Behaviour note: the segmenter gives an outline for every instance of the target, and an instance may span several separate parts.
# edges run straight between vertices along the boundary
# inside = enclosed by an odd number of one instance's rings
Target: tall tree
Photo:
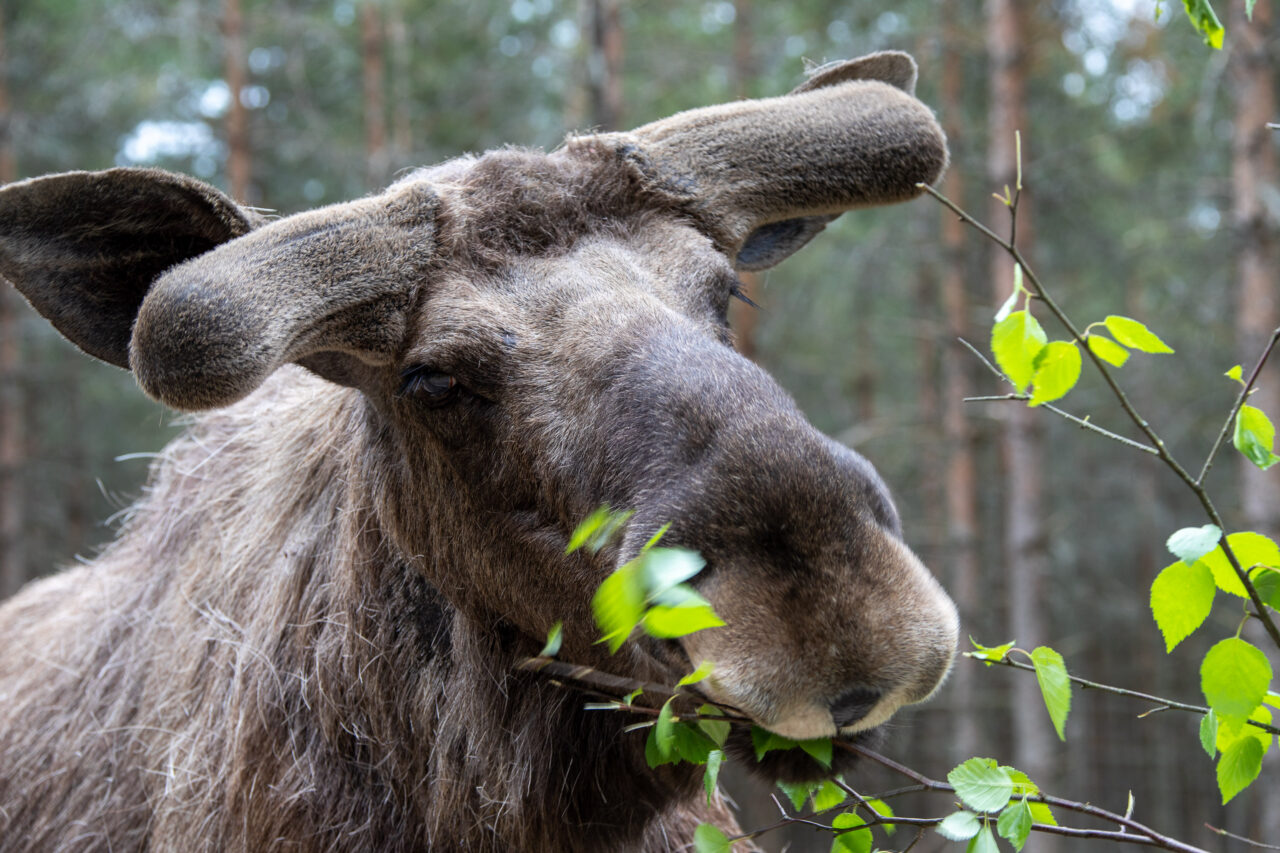
[[[389,153],[387,145],[387,111],[384,93],[386,57],[386,41],[380,4],[369,0],[361,4],[361,46],[365,140],[366,186],[371,190],[382,187],[387,181],[389,169]]]
[[[1266,123],[1276,121],[1275,66],[1267,46],[1272,34],[1272,10],[1268,0],[1260,0],[1254,7],[1251,21],[1246,14],[1244,0],[1236,0],[1231,5],[1229,74],[1235,109],[1232,149],[1232,222],[1236,244],[1236,326],[1241,363],[1254,361],[1280,321],[1276,280],[1275,233],[1265,201],[1266,193],[1276,191],[1276,160],[1273,134]],[[1274,472],[1263,473],[1242,457],[1242,503],[1247,524],[1253,529],[1275,532],[1280,525],[1280,481]],[[1273,415],[1280,415],[1280,372],[1273,367],[1261,374],[1252,402]]]
[[[1006,487],[1003,495],[1005,583],[1009,613],[1009,634],[1028,650],[1042,643],[1046,636],[1042,584],[1048,571],[1047,538],[1044,528],[1043,471],[1044,444],[1039,413],[1019,404],[1005,410],[1000,439]],[[1026,105],[1027,39],[1024,17],[1032,11],[1024,0],[986,0],[986,45],[990,64],[989,79],[987,177],[991,187],[1016,189],[1018,153],[1015,149],[1015,134],[1021,131],[1024,141],[1028,127]],[[1014,764],[1035,778],[1048,780],[1053,737],[1045,715],[1016,712],[1013,716]],[[990,272],[994,304],[1001,304],[1013,290],[1014,264],[1007,254],[992,247]],[[1033,243],[1030,199],[1024,189],[1019,202],[1017,229],[1018,247],[1029,257]],[[1032,679],[1013,679],[1013,709],[1033,708],[1040,701],[1038,684]],[[1005,203],[995,200],[989,218],[993,224],[1009,220]],[[1056,838],[1037,839],[1038,851],[1057,851]]]
[[[943,209],[941,232],[943,259],[939,288],[948,343],[942,362],[942,417],[946,448],[945,494],[947,575],[950,590],[964,624],[974,625],[978,615],[978,495],[973,430],[963,400],[971,394],[969,355],[959,341],[969,338],[969,298],[965,276],[967,251],[966,230],[960,219]],[[961,18],[955,2],[942,4],[943,32],[940,104],[942,123],[951,142],[954,158],[960,160],[964,117]],[[979,741],[978,713],[975,707],[975,669],[960,663],[950,681],[955,727],[952,739],[952,757],[958,761],[976,754]],[[948,195],[963,207],[965,190],[963,168],[954,168],[947,174],[945,188]]]
[[[623,112],[623,37],[620,0],[584,0],[588,40],[587,77],[590,120],[593,126],[604,131],[620,130]]]
[[[249,202],[252,165],[247,106],[244,101],[247,72],[243,17],[240,0],[224,0],[222,25],[225,81],[228,87],[230,99],[226,125],[227,141],[227,171],[230,194],[239,202]]]
[[[1251,365],[1280,322],[1280,298],[1277,294],[1274,214],[1267,209],[1265,194],[1278,190],[1274,132],[1265,125],[1276,120],[1275,67],[1270,42],[1274,38],[1273,13],[1270,0],[1258,0],[1248,16],[1245,0],[1234,0],[1231,5],[1228,31],[1231,40],[1228,70],[1234,102],[1232,149],[1232,224],[1235,238],[1236,284],[1236,330],[1241,364]],[[1280,532],[1280,471],[1261,471],[1241,455],[1241,501],[1246,528],[1274,536]],[[1273,772],[1261,778],[1254,825],[1241,828],[1252,836],[1270,840],[1280,836],[1280,816],[1273,806],[1280,796],[1280,774]],[[1280,370],[1274,357],[1258,379],[1257,389],[1250,402],[1274,417],[1280,416]]]
[[[24,499],[21,471],[24,454],[23,425],[20,303],[16,292],[8,283],[0,279],[0,598],[10,595],[27,580],[22,541]],[[11,132],[12,122],[8,76],[9,65],[3,15],[0,15],[0,185],[17,179],[16,160]]]
[[[753,41],[751,0],[735,0],[734,7],[732,70],[734,96],[741,99],[750,96],[753,79],[758,72]],[[735,335],[736,346],[741,353],[754,360],[757,355],[757,331],[759,319],[759,310],[743,300],[733,300],[730,306],[729,319]],[[746,297],[757,302],[762,299],[762,281],[759,273],[744,272],[739,275],[743,292]]]
[[[413,164],[412,105],[410,95],[410,82],[412,78],[413,62],[402,0],[389,0],[386,5],[387,15],[387,38],[391,54],[391,168],[401,168]]]

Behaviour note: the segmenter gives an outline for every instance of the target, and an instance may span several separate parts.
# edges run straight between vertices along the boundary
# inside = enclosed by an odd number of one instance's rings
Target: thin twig
[[[1202,485],[1213,464],[1215,458],[1225,440],[1226,436],[1231,430],[1236,417],[1241,408],[1245,403],[1263,367],[1280,339],[1280,328],[1276,328],[1251,373],[1247,381],[1242,388],[1223,425],[1208,455],[1196,480],[1197,484]]]
[[[1215,834],[1237,840],[1255,847],[1268,850],[1280,850],[1280,846],[1273,845],[1253,840],[1213,826],[1205,822],[1204,826]]]
[[[1092,431],[1137,450],[1158,456],[1158,451],[1154,448],[1120,435],[1097,425],[1087,419],[1083,419],[1045,402],[1041,407],[1062,417],[1085,429]],[[1007,383],[1012,384],[1009,379],[970,343],[962,338],[956,339],[985,364],[998,378]],[[1010,393],[1012,394],[962,398],[964,402],[1001,401],[1011,400],[1026,401],[1032,398],[1026,394]]]
[[[1207,707],[1184,703],[1132,690],[1099,683],[1068,674],[1068,679],[1086,689],[1095,689],[1100,691],[1147,701],[1159,706],[1156,710],[1180,710],[1198,714],[1202,716],[1207,715],[1211,709]],[[1010,659],[1006,657],[999,660],[990,660],[983,658],[975,658],[985,663],[996,664],[1030,672],[1035,672],[1034,666]],[[1247,720],[1248,723],[1271,734],[1280,735],[1280,728],[1254,720]]]
[[[1103,361],[1086,343],[1083,335],[1047,291],[1016,246],[1000,237],[930,185],[924,183],[916,185],[959,216],[964,222],[977,230],[1004,250],[1023,270],[1024,282],[1030,285],[1027,290],[1041,300],[1089,358],[1129,418],[1147,438],[1156,450],[1156,454],[1164,463],[1195,495],[1211,521],[1221,530],[1225,530],[1225,525],[1212,500],[1201,483],[1191,476],[1172,454],[1160,436],[1134,406]],[[1267,610],[1259,593],[1224,537],[1220,543],[1228,560],[1257,611],[1257,615],[1275,646],[1280,650],[1280,629]]]
[[[1116,835],[1123,835],[1123,839],[1113,839],[1108,836],[1095,836],[1112,840],[1122,840],[1127,843],[1140,844],[1186,853],[1208,853],[1202,849],[1163,835],[1135,820],[1092,805],[1041,794],[1027,797],[1028,801],[1040,802],[1066,810],[1086,815],[1124,827],[1127,831]],[[858,744],[846,741],[834,741],[837,747],[859,754],[933,791],[955,793],[951,785],[927,777],[876,752]],[[1037,823],[1032,829],[1049,832]]]

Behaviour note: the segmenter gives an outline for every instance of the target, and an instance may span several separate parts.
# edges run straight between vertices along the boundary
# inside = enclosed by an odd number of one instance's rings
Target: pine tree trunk
[[[733,59],[732,68],[734,96],[740,99],[748,97],[756,71],[751,23],[752,17],[750,0],[734,0],[735,13],[733,33]],[[759,310],[748,303],[735,299],[730,302],[729,318],[738,351],[750,359],[755,360],[757,353],[756,333],[759,319]],[[744,294],[755,302],[760,303],[762,299],[762,277],[759,273],[743,272],[739,276]]]
[[[390,0],[387,4],[387,39],[391,54],[391,169],[397,169],[415,165],[413,158],[412,114],[409,85],[412,74],[412,58],[402,0]]]
[[[623,56],[623,35],[621,27],[620,0],[586,0],[585,16],[588,27],[589,42],[587,62],[587,84],[591,127],[604,131],[621,130],[623,110],[622,68]]]
[[[22,536],[24,500],[22,470],[24,455],[24,440],[21,331],[19,319],[22,303],[10,283],[0,280],[0,598],[11,596],[27,579]],[[8,60],[4,21],[0,18],[0,184],[16,180],[16,161],[11,132],[11,111],[8,84]]]
[[[1010,636],[1027,650],[1044,642],[1046,615],[1042,585],[1047,573],[1047,541],[1044,529],[1042,466],[1044,455],[1043,424],[1037,411],[1012,403],[1004,412],[1000,441],[1004,472],[1004,559]],[[987,178],[993,190],[1016,189],[1015,131],[1021,131],[1025,152],[1028,126],[1025,103],[1026,53],[1028,45],[1023,19],[1029,4],[1015,0],[986,0],[986,42],[990,65],[989,137]],[[1052,752],[1055,738],[1045,714],[1032,712],[1042,704],[1036,679],[1023,677],[1012,679],[1013,763],[1043,785],[1051,785]],[[990,274],[994,304],[1001,304],[1013,288],[1013,263],[1006,253],[992,249]],[[1025,189],[1019,203],[1018,244],[1025,257],[1030,255],[1033,242],[1030,199]],[[989,222],[1000,229],[1009,221],[1006,205],[993,201]],[[1037,838],[1037,851],[1056,851],[1060,849],[1054,837]]]
[[[385,35],[380,4],[366,0],[361,6],[361,49],[363,84],[363,103],[365,139],[366,185],[369,190],[379,189],[387,183],[389,160],[387,145],[387,112],[384,92],[385,78]]]
[[[943,269],[939,286],[948,344],[942,359],[942,416],[946,450],[945,479],[947,586],[959,610],[963,626],[979,631],[978,497],[973,429],[963,399],[972,395],[968,352],[958,341],[970,339],[969,300],[965,274],[967,249],[965,225],[945,208],[942,214]],[[945,3],[942,8],[944,32],[941,102],[942,119],[957,160],[960,153],[954,148],[964,137],[960,130],[963,107],[962,49],[955,3]],[[980,739],[979,712],[975,705],[975,667],[961,659],[952,675],[950,688],[955,722],[951,746],[954,763],[977,755]],[[963,207],[965,191],[962,168],[949,171],[944,188],[948,196]]]
[[[251,159],[248,126],[248,112],[242,96],[246,83],[246,56],[243,31],[243,19],[240,0],[224,0],[222,25],[224,56],[224,73],[230,96],[226,127],[228,152],[227,171],[230,195],[239,202],[250,203]]]
[[[1267,45],[1274,35],[1270,0],[1257,0],[1251,21],[1247,18],[1244,0],[1232,0],[1227,33],[1231,43],[1228,69],[1235,105],[1232,153],[1232,223],[1235,240],[1236,280],[1236,327],[1239,361],[1249,370],[1280,321],[1274,227],[1264,201],[1265,193],[1276,191],[1275,133],[1265,125],[1276,120],[1275,66]],[[1246,528],[1275,538],[1280,532],[1280,471],[1263,472],[1239,454],[1241,501]],[[1273,806],[1280,801],[1280,774],[1274,760],[1265,765],[1251,800],[1254,814],[1236,828],[1241,834],[1273,843],[1280,839],[1280,812]],[[1280,418],[1280,367],[1274,354],[1260,377],[1250,402],[1274,419]],[[1272,649],[1272,664],[1280,664],[1280,660]]]

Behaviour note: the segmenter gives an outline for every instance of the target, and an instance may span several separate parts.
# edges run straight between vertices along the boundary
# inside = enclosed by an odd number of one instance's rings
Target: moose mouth
[[[851,771],[862,759],[856,752],[841,748],[841,743],[854,744],[874,749],[879,747],[886,737],[883,726],[847,735],[834,736],[831,766],[826,768],[802,749],[771,750],[757,760],[749,727],[734,726],[725,743],[726,753],[753,774],[770,782],[804,783],[828,779]]]
[[[801,748],[772,749],[758,758],[752,738],[752,726],[740,722],[733,725],[724,744],[726,754],[754,775],[769,782],[805,783],[824,780],[850,772],[860,763],[861,757],[857,752],[841,747],[842,743],[877,749],[884,743],[887,733],[884,725],[852,733],[838,733],[832,737],[833,747],[830,766],[824,766]],[[671,671],[686,672],[692,667],[678,642],[646,637],[640,645],[651,657]],[[684,687],[688,693],[710,701],[698,684]]]

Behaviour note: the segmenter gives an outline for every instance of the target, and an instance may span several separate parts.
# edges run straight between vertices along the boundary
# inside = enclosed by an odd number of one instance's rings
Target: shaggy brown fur
[[[721,801],[705,802],[695,768],[645,766],[642,733],[623,733],[619,715],[584,711],[581,698],[515,668],[558,618],[565,622],[564,657],[637,679],[669,682],[703,659],[717,663],[704,692],[789,736],[866,738],[900,706],[925,699],[947,672],[956,640],[955,609],[905,544],[887,491],[867,461],[816,432],[769,377],[732,351],[725,313],[739,269],[777,263],[848,207],[906,199],[945,166],[945,144],[929,112],[909,95],[915,65],[894,53],[823,68],[793,96],[691,111],[633,132],[575,139],[551,155],[507,149],[410,175],[379,196],[267,223],[198,181],[142,169],[52,176],[0,189],[0,271],[81,348],[134,371],[146,391],[179,409],[207,409],[153,466],[151,481],[114,543],[94,562],[31,585],[0,610],[0,850],[681,850],[700,821],[734,825]],[[597,644],[588,601],[601,580],[667,520],[675,523],[664,541],[700,550],[709,564],[696,583],[729,624],[669,643],[639,638],[612,658]],[[596,555],[563,553],[573,525],[602,502],[637,510],[621,543]],[[772,753],[758,770],[776,778],[812,777],[821,771],[807,759]]]

